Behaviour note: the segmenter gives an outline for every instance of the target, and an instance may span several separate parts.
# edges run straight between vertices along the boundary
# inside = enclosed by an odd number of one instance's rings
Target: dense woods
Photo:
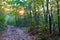
[[[52,36],[52,38],[53,38],[54,35],[54,38],[56,34],[57,35],[56,39],[58,36],[59,35],[60,37],[60,0],[0,0],[0,30],[1,32],[5,30],[7,27],[7,25],[12,25],[16,27],[21,28],[21,27],[25,28],[25,27],[29,29],[28,31],[30,32],[33,31],[31,34],[33,35],[34,34],[41,35],[39,36],[38,36],[37,40],[40,40],[39,38],[43,38],[41,40],[45,40],[46,39],[47,40],[47,37]],[[56,40],[54,39],[52,39],[52,40]],[[42,34],[39,34],[40,33]],[[45,34],[46,34],[46,35],[45,36]],[[41,36],[42,37],[40,37],[40,36]],[[46,37],[46,38],[45,39],[45,37]],[[49,39],[49,38],[48,37],[48,39]]]

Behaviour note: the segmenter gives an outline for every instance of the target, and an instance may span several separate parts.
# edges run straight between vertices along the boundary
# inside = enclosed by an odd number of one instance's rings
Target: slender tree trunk
[[[51,5],[51,29],[53,30],[55,26],[53,25],[56,24],[52,22],[54,22],[52,11],[54,11],[52,9],[53,7]],[[52,32],[53,32],[53,31],[52,30]]]
[[[48,17],[49,9],[49,5],[48,4],[49,0],[46,0],[47,10],[46,15],[45,13],[46,18],[45,18],[47,25],[48,23]]]
[[[51,26],[53,25],[51,24],[52,22],[51,15],[49,15],[49,30],[51,34],[52,32],[51,28],[53,28]]]
[[[46,23],[48,27],[49,25],[49,31],[51,34],[51,18],[49,12],[49,4],[48,6],[49,0],[46,0],[47,9],[46,16]],[[49,20],[48,21],[48,19],[49,19]]]
[[[59,2],[57,0],[57,12],[58,18],[58,22],[59,34],[60,36],[60,19],[59,8]]]
[[[51,16],[51,14],[49,13],[49,6],[48,3],[49,3],[49,0],[46,0],[46,3],[47,3],[47,18],[48,18],[47,20],[47,24],[49,22],[49,32],[52,33],[51,26],[52,24],[51,23],[52,23],[52,19],[51,19],[52,16]],[[49,14],[49,18],[48,18],[48,14]],[[48,20],[48,19],[50,19]]]
[[[53,20],[52,9],[52,5],[50,5],[51,9],[49,16],[49,30],[51,34],[52,32],[53,28],[52,30],[53,26]]]

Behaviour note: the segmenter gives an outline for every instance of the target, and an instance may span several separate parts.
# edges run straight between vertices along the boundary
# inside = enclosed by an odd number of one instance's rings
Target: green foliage
[[[3,19],[5,19],[4,16],[5,18],[4,14],[1,13],[0,16],[0,25],[4,23],[5,20]]]
[[[6,27],[5,21],[5,17],[3,13],[1,14],[0,15],[0,31],[3,31]]]

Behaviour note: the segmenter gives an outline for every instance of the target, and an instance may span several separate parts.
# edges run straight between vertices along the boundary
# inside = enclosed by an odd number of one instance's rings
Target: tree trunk
[[[57,0],[57,12],[58,18],[58,22],[59,34],[60,36],[60,19],[59,8],[59,2]]]
[[[50,33],[52,33],[53,27],[53,20],[52,9],[52,5],[50,5],[51,9],[49,16],[49,29]]]
[[[49,0],[46,0],[47,10],[46,15],[45,13],[46,19],[45,17],[46,23],[48,23],[48,17],[49,9],[49,5],[48,4]]]
[[[51,34],[52,32],[51,27],[52,29],[51,24],[52,26],[51,22],[52,24],[51,15],[49,15],[49,30]]]

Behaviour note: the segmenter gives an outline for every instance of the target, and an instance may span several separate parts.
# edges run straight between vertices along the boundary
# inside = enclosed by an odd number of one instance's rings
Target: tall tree
[[[54,1],[50,0],[50,7],[49,18],[49,29],[50,33],[52,33],[52,29],[53,23],[53,19],[52,10],[53,12],[52,7],[52,2]]]
[[[57,12],[58,18],[58,22],[59,34],[60,36],[60,18],[59,9],[60,11],[59,6],[59,0],[56,0],[57,4]]]
[[[51,26],[52,26],[52,13],[49,13],[49,0],[46,0],[46,4],[47,4],[47,14],[46,14],[47,17],[46,18],[49,18],[46,20],[49,25],[49,32],[52,33],[52,30],[51,29],[52,27]],[[48,19],[50,19],[48,20]]]
[[[49,4],[49,0],[46,0],[47,9],[46,16],[46,23],[48,23],[48,19],[49,7],[48,2]]]

